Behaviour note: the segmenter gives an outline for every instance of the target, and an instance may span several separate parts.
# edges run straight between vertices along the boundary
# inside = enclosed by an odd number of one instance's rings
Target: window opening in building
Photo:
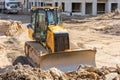
[[[41,7],[45,5],[43,4],[45,3],[41,2]]]
[[[41,2],[38,2],[38,6],[41,6]]]
[[[65,4],[66,3],[62,2],[62,7],[63,13],[65,10]]]
[[[97,14],[101,14],[105,13],[105,3],[97,3]]]
[[[72,3],[72,12],[81,12],[81,3]]]
[[[28,8],[30,9],[32,6],[32,2],[29,2]]]
[[[37,6],[37,2],[35,2],[35,6]]]
[[[52,3],[47,3],[44,5],[48,6],[52,6]]]
[[[86,3],[86,14],[92,14],[92,3]]]
[[[55,7],[59,6],[58,5],[58,2],[55,2]]]
[[[117,8],[118,4],[116,3],[112,3],[111,6],[111,12],[114,12]]]
[[[33,6],[33,1],[31,5]]]

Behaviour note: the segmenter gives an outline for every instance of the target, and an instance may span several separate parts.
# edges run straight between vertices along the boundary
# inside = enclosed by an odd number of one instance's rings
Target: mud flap
[[[95,58],[96,50],[76,50],[74,51],[64,52],[49,54],[42,56],[41,57],[40,63],[40,67],[45,70],[46,70],[53,67],[58,68],[60,70],[65,72],[77,70],[78,68],[81,64],[84,65],[89,65],[96,66],[95,62]]]

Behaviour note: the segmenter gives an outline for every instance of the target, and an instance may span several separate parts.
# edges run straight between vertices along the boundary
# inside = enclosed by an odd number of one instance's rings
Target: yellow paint
[[[52,31],[48,30],[47,33],[46,43],[49,48],[51,49],[52,53],[54,53],[54,36]]]
[[[30,39],[34,40],[33,36],[32,36],[34,32],[32,28],[29,28],[28,31],[28,35]]]
[[[58,33],[67,32],[67,30],[63,28],[58,25],[54,26],[56,25],[49,25],[49,29],[54,33]]]
[[[67,32],[66,29],[64,29],[57,25],[56,26],[54,25],[49,25],[48,28],[47,34],[47,38],[46,42],[47,46],[51,49],[52,53],[55,53],[55,49],[54,51],[55,47],[54,36],[54,33],[58,33]]]

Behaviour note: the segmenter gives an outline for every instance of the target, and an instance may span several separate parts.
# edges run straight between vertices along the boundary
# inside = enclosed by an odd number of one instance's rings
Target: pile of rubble
[[[104,34],[108,34],[113,35],[120,36],[120,24],[114,24],[116,25],[111,25],[110,27],[110,25],[103,28],[97,29],[95,29],[95,30],[100,32]]]
[[[96,20],[102,20],[110,19],[114,19],[118,18],[116,19],[120,18],[120,10],[118,9],[116,10],[115,11],[115,12],[103,14],[103,15],[96,17]]]
[[[0,35],[4,35],[9,36],[17,35],[19,33],[23,31],[23,26],[21,22],[19,21],[8,21],[0,20],[0,24],[1,22],[0,27]]]
[[[46,71],[39,68],[33,68],[27,65],[15,65],[17,66],[12,67],[14,66],[4,69],[6,70],[5,72],[0,74],[0,79],[3,80],[119,80],[120,78],[120,68],[118,65],[117,68],[110,67],[106,67],[98,68],[92,67],[80,66],[78,70],[70,72],[63,72],[55,68],[50,68],[52,69],[46,70]]]

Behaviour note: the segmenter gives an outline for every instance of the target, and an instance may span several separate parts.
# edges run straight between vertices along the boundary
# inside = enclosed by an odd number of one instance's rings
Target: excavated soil
[[[0,20],[0,79],[3,80],[119,80],[120,78],[120,66],[119,68],[120,62],[120,48],[119,50],[120,44],[120,12],[118,9],[116,12],[112,13],[105,14],[94,17],[86,17],[82,18],[74,16],[70,17],[65,16],[63,17],[64,22],[63,27],[67,29],[70,35],[70,45],[73,50],[74,48],[81,49],[92,49],[96,48],[97,51],[96,56],[95,63],[96,61],[96,67],[80,65],[76,71],[67,72],[63,72],[55,68],[52,68],[48,70],[42,70],[39,68],[34,68],[30,66],[28,65],[30,65],[27,61],[25,56],[24,55],[24,45],[25,41],[30,41],[29,37],[28,39],[27,28],[21,22],[15,21],[10,21]]]
[[[46,70],[42,70],[39,68],[33,68],[27,65],[23,65],[19,64],[15,66],[11,66],[3,70],[4,72],[0,74],[0,79],[3,80],[119,80],[120,78],[120,68],[118,65],[117,68],[110,67],[106,67],[98,68],[86,66],[80,65],[78,69],[76,71],[68,72],[63,72],[55,68],[51,68],[51,69],[44,71]]]

